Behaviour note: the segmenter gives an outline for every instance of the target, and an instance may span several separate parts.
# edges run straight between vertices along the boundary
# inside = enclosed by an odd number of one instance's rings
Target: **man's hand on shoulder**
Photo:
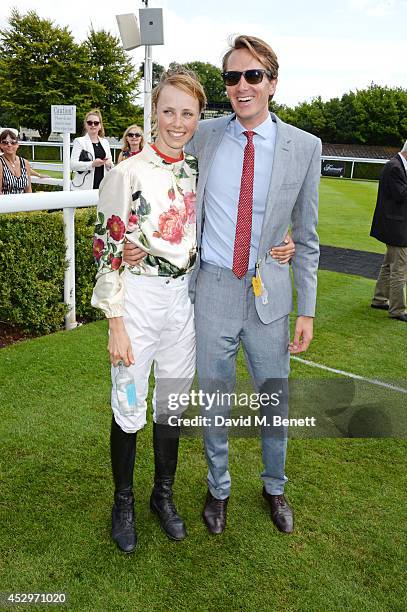
[[[293,340],[289,345],[289,350],[291,354],[296,354],[307,351],[313,337],[313,317],[305,316],[298,316],[296,322],[295,328],[295,332]]]
[[[126,240],[124,247],[123,254],[123,261],[127,264],[131,266],[135,266],[146,256],[146,252],[144,251],[133,243]]]

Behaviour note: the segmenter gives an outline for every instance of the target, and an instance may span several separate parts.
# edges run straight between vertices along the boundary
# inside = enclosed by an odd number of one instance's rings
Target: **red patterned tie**
[[[247,143],[244,150],[244,154],[238,210],[234,247],[233,264],[232,270],[238,278],[242,278],[248,270],[251,237],[252,223],[253,193],[254,173],[254,163],[255,151],[253,141],[253,137],[256,132],[250,131],[243,132],[247,139]]]

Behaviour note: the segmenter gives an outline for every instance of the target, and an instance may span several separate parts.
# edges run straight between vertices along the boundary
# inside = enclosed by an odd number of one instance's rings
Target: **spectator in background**
[[[39,179],[52,178],[48,175],[39,173],[30,166],[29,171],[30,169],[30,176],[32,177],[41,178]],[[0,130],[0,135],[4,130],[5,129],[9,129],[15,136],[17,140],[18,138],[18,132],[16,129],[12,128],[2,128],[4,129]],[[25,133],[23,133],[22,141],[27,141],[27,139],[25,135]],[[3,155],[3,151],[0,150],[0,156]]]
[[[84,136],[74,139],[71,157],[71,169],[75,172],[71,183],[72,189],[98,189],[101,182],[105,175],[105,172],[110,170],[113,166],[112,158],[108,140],[104,138],[105,133],[101,114],[99,110],[95,109],[88,112],[85,117],[83,126],[84,130]]]
[[[30,178],[31,170],[29,162],[16,154],[19,146],[18,141],[18,131],[10,128],[5,128],[0,135],[0,148],[3,153],[0,158],[0,194],[5,195],[27,193],[31,193],[31,182]]]
[[[377,200],[370,235],[386,244],[387,249],[376,285],[371,307],[377,309],[388,310],[389,317],[407,322],[405,288],[407,280],[407,140],[401,151],[394,157],[387,162],[380,176]]]
[[[130,125],[125,131],[122,138],[123,142],[123,146],[118,158],[117,163],[119,163],[125,159],[135,155],[141,151],[144,145],[144,141],[142,132],[141,128],[137,125]]]

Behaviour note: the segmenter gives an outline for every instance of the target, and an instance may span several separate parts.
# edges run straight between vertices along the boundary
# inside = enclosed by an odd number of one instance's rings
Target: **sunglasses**
[[[100,125],[100,121],[94,121],[88,120],[86,121],[87,125],[92,126],[96,126]]]
[[[142,135],[141,133],[137,132],[128,132],[127,135],[127,137],[141,137]]]
[[[238,84],[243,75],[247,83],[253,85],[261,83],[265,74],[271,79],[273,78],[273,74],[269,70],[261,69],[251,69],[244,71],[228,71],[222,72],[222,76],[224,83],[228,86],[233,86]]]
[[[5,141],[1,141],[0,144],[5,145],[14,145],[18,144],[18,141],[14,140],[3,140]]]

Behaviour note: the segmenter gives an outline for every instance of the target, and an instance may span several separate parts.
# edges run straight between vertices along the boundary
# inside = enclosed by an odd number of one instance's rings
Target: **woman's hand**
[[[93,167],[97,167],[104,166],[106,160],[100,159],[101,158],[96,158],[92,163],[92,165]]]
[[[124,325],[123,318],[121,317],[109,318],[109,336],[108,347],[110,362],[116,367],[120,361],[127,367],[135,363],[130,340]]]
[[[275,259],[281,264],[288,263],[295,254],[295,244],[292,239],[289,233],[287,233],[284,239],[284,244],[279,246],[273,247],[270,251],[270,255]]]

